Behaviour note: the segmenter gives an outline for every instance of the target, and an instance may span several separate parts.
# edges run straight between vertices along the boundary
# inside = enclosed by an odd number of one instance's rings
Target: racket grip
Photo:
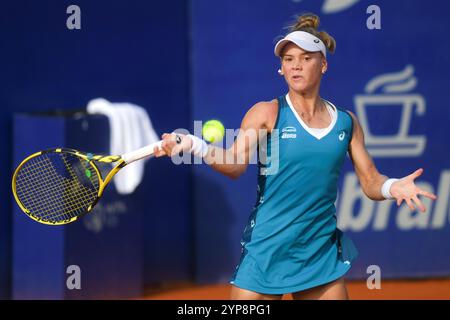
[[[153,155],[155,146],[159,147],[160,149],[163,141],[164,140],[161,140],[141,148],[122,155],[121,158],[128,164],[141,159],[152,156]]]

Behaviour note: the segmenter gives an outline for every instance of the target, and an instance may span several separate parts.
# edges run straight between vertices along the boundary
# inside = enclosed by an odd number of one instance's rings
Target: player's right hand
[[[181,153],[182,152],[189,152],[192,147],[192,142],[191,138],[185,135],[181,134],[171,133],[171,134],[165,132],[162,136],[162,141],[161,148],[155,147],[154,150],[154,157],[170,156],[168,155],[173,156]],[[181,143],[177,143],[176,138],[177,134],[181,139]]]

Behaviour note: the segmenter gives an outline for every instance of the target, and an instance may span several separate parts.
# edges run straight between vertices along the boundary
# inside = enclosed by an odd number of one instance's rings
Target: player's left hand
[[[433,200],[437,200],[437,196],[429,192],[425,191],[421,189],[415,185],[414,180],[420,176],[423,172],[422,167],[413,173],[393,183],[390,190],[391,195],[397,200],[397,206],[400,206],[404,200],[412,211],[416,210],[413,204],[414,203],[419,210],[425,213],[426,209],[422,202],[419,200],[418,195],[424,196]]]

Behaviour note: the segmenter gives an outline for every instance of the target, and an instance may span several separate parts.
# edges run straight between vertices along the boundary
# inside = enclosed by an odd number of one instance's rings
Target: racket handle
[[[149,145],[122,155],[121,158],[128,164],[141,159],[152,156],[153,155],[155,146],[156,146],[161,149],[162,140],[158,141]]]

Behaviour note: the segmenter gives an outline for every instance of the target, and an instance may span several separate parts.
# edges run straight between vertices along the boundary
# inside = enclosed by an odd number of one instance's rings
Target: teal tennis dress
[[[240,261],[230,283],[241,288],[264,294],[280,294],[296,292],[331,282],[343,276],[350,268],[358,253],[351,240],[344,235],[337,227],[335,201],[337,196],[338,180],[347,152],[352,135],[352,118],[347,112],[336,107],[329,102],[324,100],[332,119],[330,126],[316,133],[304,123],[293,107],[288,95],[278,98],[278,114],[274,129],[268,136],[267,143],[258,145],[258,173],[257,200],[250,216],[241,241],[242,253]]]

